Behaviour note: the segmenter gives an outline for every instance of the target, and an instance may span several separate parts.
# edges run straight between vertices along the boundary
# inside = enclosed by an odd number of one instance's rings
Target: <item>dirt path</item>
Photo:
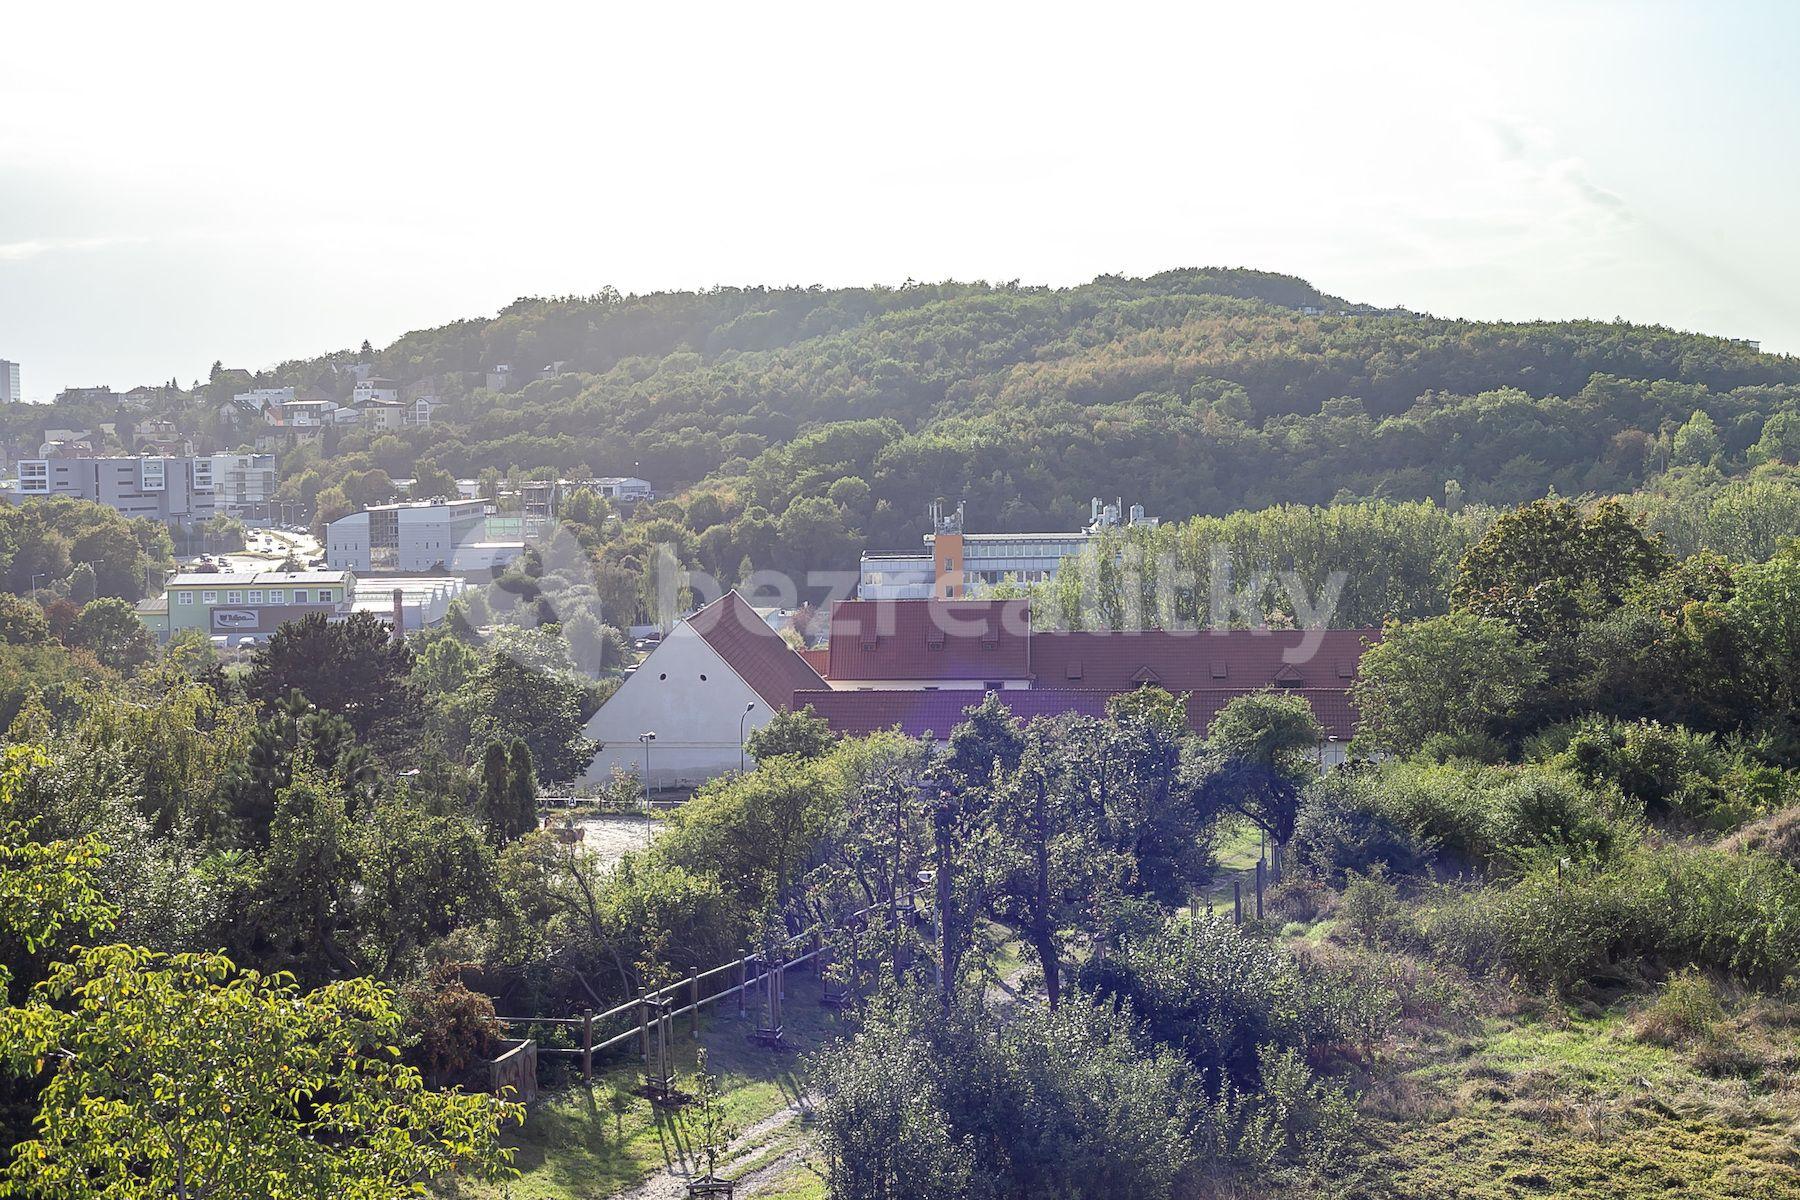
[[[733,1139],[717,1171],[722,1176],[737,1181],[737,1196],[756,1195],[766,1186],[788,1176],[803,1161],[811,1139],[795,1127],[806,1111],[803,1102],[789,1105],[756,1122]],[[664,1168],[635,1187],[617,1194],[614,1200],[683,1200],[695,1166],[684,1158]],[[761,1152],[774,1145],[779,1148],[773,1156],[765,1158]]]

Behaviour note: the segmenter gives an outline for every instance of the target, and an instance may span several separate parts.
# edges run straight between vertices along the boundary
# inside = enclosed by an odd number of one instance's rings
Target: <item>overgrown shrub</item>
[[[1400,939],[1402,925],[1397,887],[1378,869],[1366,875],[1356,874],[1350,875],[1339,909],[1344,925],[1366,945],[1393,944]]]
[[[1625,722],[1595,717],[1579,723],[1555,760],[1594,787],[1612,786],[1644,803],[1652,814],[1668,817],[1690,826],[1721,831],[1731,829],[1779,806],[1794,790],[1788,774],[1721,744],[1714,736],[1651,720]]]
[[[1230,1078],[1239,1089],[1258,1087],[1258,1055],[1263,1045],[1303,1049],[1366,1044],[1382,1034],[1391,1015],[1392,998],[1335,971],[1298,959],[1270,941],[1247,934],[1222,919],[1170,923],[1150,937],[1125,942],[1117,955],[1084,965],[1079,981],[1083,989],[1102,999],[1129,1006],[1152,1039],[1180,1050],[1195,1067],[1213,1078]]]
[[[1297,1050],[1263,1046],[1258,1053],[1258,1068],[1262,1083],[1261,1091],[1240,1091],[1228,1080],[1203,1108],[1196,1139],[1202,1155],[1263,1176],[1285,1164],[1302,1163],[1313,1169],[1328,1168],[1343,1155],[1355,1123],[1355,1108],[1342,1085],[1318,1078]]]
[[[1711,1033],[1724,1018],[1725,1013],[1716,988],[1704,974],[1690,967],[1669,979],[1653,1003],[1639,1016],[1635,1034],[1641,1040],[1664,1046],[1698,1041]]]
[[[1380,779],[1386,811],[1424,837],[1442,846],[1448,862],[1506,874],[1520,873],[1545,855],[1581,862],[1604,859],[1640,841],[1642,829],[1637,806],[1614,791],[1589,787],[1568,772],[1541,766],[1472,767],[1465,765],[1430,767],[1400,766],[1384,772]]]
[[[1127,1015],[1075,1001],[1052,1009],[1023,1004],[1004,1018],[963,1003],[945,1013],[927,994],[908,992],[883,997],[871,1006],[858,1033],[820,1056],[812,1064],[819,1087],[818,1122],[832,1196],[845,1200],[884,1200],[896,1196],[935,1198],[1104,1195],[1167,1198],[1194,1153],[1190,1132],[1196,1121],[1189,1068],[1175,1052],[1139,1046]],[[1295,1137],[1307,1136],[1309,1126],[1297,1116]]]
[[[403,988],[400,995],[408,1038],[407,1057],[425,1073],[429,1081],[440,1084],[453,1080],[474,1062],[490,1054],[501,1033],[492,999],[468,988],[461,979],[459,964],[438,964],[423,978]]]
[[[1720,851],[1639,848],[1605,864],[1539,865],[1510,886],[1436,896],[1420,912],[1417,925],[1431,949],[1475,973],[1501,969],[1536,987],[1565,988],[1594,973],[1647,960],[1669,969],[1693,965],[1761,986],[1778,986],[1800,971],[1800,871],[1768,856]]]
[[[1414,876],[1427,870],[1435,846],[1413,828],[1404,814],[1394,813],[1377,772],[1339,772],[1326,776],[1308,788],[1290,845],[1295,859],[1307,869],[1334,884],[1341,884],[1347,872],[1366,872],[1380,867],[1392,876]]]

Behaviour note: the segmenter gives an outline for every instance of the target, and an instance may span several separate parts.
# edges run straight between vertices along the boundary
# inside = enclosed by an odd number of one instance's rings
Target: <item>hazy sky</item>
[[[22,361],[25,395],[44,400],[65,386],[193,380],[216,359],[251,369],[494,310],[517,296],[752,283],[855,284],[950,277],[1060,284],[1190,265],[1240,265],[1291,272],[1353,299],[1475,317],[1614,316],[1761,340],[1766,348],[1800,353],[1800,6],[1781,3],[1082,4],[745,4],[29,4],[8,8],[0,73],[0,357]]]

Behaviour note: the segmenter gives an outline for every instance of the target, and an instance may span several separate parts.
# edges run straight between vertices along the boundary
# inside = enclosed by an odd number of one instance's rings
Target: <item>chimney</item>
[[[402,589],[396,587],[392,592],[393,614],[393,631],[396,644],[404,642],[405,634],[404,611],[404,593]]]

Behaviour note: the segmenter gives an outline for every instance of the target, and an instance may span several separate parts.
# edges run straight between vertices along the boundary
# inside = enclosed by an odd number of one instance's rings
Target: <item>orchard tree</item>
[[[1204,787],[1213,806],[1238,812],[1266,832],[1276,845],[1284,845],[1292,836],[1305,784],[1318,774],[1315,756],[1323,734],[1308,702],[1303,697],[1274,691],[1265,691],[1233,698],[1216,714],[1208,729],[1206,748],[1216,764]]]

